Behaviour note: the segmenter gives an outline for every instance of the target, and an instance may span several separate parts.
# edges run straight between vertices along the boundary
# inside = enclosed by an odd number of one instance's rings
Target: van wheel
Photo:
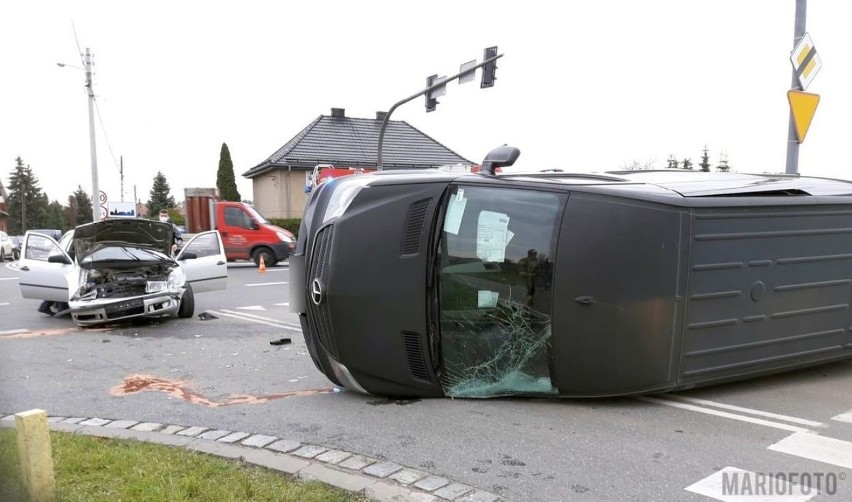
[[[178,313],[178,317],[183,318],[189,318],[193,316],[194,312],[194,294],[192,289],[190,285],[186,285],[186,290],[182,298]]]
[[[252,254],[252,258],[255,264],[259,267],[261,262],[261,256],[266,266],[271,266],[275,265],[276,261],[275,257],[271,249],[264,247],[260,247],[255,250]]]

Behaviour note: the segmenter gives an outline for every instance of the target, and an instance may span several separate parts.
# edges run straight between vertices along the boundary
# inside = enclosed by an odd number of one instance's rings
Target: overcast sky
[[[96,128],[100,188],[113,200],[120,200],[119,157],[124,157],[125,200],[148,199],[153,177],[161,169],[179,201],[185,187],[214,186],[221,143],[229,145],[241,196],[252,199],[251,182],[239,175],[261,162],[320,115],[328,115],[331,107],[345,108],[347,116],[370,117],[423,88],[426,76],[456,74],[461,63],[482,57],[483,48],[496,44],[502,54],[494,88],[480,89],[479,82],[450,86],[435,112],[426,114],[421,98],[399,108],[391,118],[411,124],[468,159],[479,162],[491,148],[507,143],[522,149],[518,165],[527,168],[561,168],[574,171],[620,169],[636,161],[664,168],[669,154],[698,163],[705,144],[715,167],[723,151],[734,169],[741,172],[783,172],[785,168],[791,74],[795,0],[615,0],[546,2],[496,1],[180,1],[29,1],[0,4],[0,44],[4,49],[0,99],[0,177],[6,185],[18,155],[31,166],[51,200],[65,201],[78,184],[91,193],[88,117],[83,70],[56,66],[57,61],[82,67],[72,22],[82,51],[90,47],[95,56]],[[806,24],[824,66],[808,89],[822,98],[800,154],[799,171],[806,175],[852,178],[849,143],[852,136],[852,1],[809,0]]]

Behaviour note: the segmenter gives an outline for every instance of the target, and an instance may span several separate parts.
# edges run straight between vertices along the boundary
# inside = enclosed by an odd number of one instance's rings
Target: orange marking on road
[[[0,339],[6,339],[29,338],[45,336],[58,336],[71,334],[81,332],[98,332],[109,331],[109,328],[92,328],[82,329],[78,327],[67,327],[69,328],[52,329],[32,331],[28,331],[21,333],[15,333],[3,335],[0,335]]]
[[[222,402],[213,401],[188,388],[189,381],[181,380],[170,380],[147,375],[132,375],[124,378],[123,382],[110,390],[110,394],[114,396],[124,396],[144,391],[155,391],[164,392],[174,397],[182,399],[190,403],[203,405],[212,408],[234,405],[249,404],[263,404],[271,400],[293,397],[304,397],[313,395],[330,393],[334,390],[330,388],[300,390],[274,394],[262,395],[235,395]]]

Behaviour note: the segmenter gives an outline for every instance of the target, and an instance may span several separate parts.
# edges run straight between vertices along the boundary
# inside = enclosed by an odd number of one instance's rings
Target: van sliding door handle
[[[582,305],[593,305],[597,302],[596,301],[593,296],[580,296],[575,298],[575,302],[576,302]]]

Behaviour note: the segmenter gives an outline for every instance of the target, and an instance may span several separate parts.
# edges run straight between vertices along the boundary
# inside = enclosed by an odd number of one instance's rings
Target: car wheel
[[[276,262],[275,257],[271,249],[264,247],[260,247],[255,250],[252,254],[252,258],[255,264],[259,267],[261,262],[261,256],[265,266],[273,266]]]
[[[178,313],[178,317],[183,318],[189,318],[193,316],[194,312],[194,294],[192,289],[190,285],[187,285],[183,296],[181,302]]]

